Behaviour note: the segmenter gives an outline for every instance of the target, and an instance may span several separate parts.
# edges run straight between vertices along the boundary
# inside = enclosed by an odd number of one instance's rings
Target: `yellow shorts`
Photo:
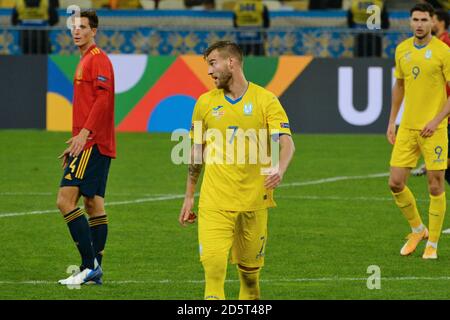
[[[265,248],[267,237],[267,225],[268,209],[241,212],[199,208],[198,228],[200,261],[210,256],[223,255],[228,256],[230,249],[232,250],[231,259],[231,263],[240,265],[251,268],[262,267],[264,263]]]
[[[390,166],[393,167],[402,167],[411,168],[415,167],[420,156],[421,153],[424,158],[427,170],[443,170],[447,169],[448,145],[448,141],[447,128],[443,128],[437,129],[431,137],[425,138],[421,137],[420,134],[421,130],[404,129],[400,127],[397,134],[391,157]]]

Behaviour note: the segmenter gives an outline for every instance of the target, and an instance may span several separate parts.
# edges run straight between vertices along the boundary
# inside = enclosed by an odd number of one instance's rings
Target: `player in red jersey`
[[[447,11],[446,11],[442,9],[438,9],[440,10],[436,10],[434,17],[433,15],[434,24],[433,31],[435,34],[437,38],[444,42],[450,47],[450,39],[448,31],[447,31],[450,24],[450,17]],[[450,96],[450,88],[447,84],[447,96]]]
[[[71,32],[74,43],[80,49],[81,59],[76,70],[74,81],[72,138],[66,142],[70,145],[60,156],[64,170],[63,176],[57,198],[57,206],[62,213],[81,256],[82,261],[79,272],[58,283],[65,285],[78,285],[86,283],[94,283],[101,284],[103,272],[101,266],[102,258],[107,236],[107,218],[104,206],[104,199],[107,180],[111,159],[116,157],[116,151],[114,121],[114,74],[112,65],[106,54],[96,46],[94,38],[98,27],[98,18],[94,10],[81,11],[80,18],[74,18]],[[78,208],[78,201],[82,196],[84,200],[84,209]],[[85,218],[84,211],[89,215],[89,221]]]
[[[433,32],[434,32],[437,38],[444,42],[449,46],[450,46],[450,38],[447,30],[450,24],[450,18],[447,11],[443,10],[444,9],[439,9],[438,11],[437,9],[433,18],[434,22]]]

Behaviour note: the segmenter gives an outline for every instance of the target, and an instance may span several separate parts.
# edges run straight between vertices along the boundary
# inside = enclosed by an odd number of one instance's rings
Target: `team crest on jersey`
[[[404,58],[406,61],[410,61],[411,59],[411,52],[409,51],[405,53]]]
[[[432,55],[432,51],[428,49],[425,54],[425,58],[427,59],[431,59]]]
[[[79,65],[79,66],[76,71],[76,77],[75,75],[76,84],[79,84],[82,79],[83,75],[83,65]]]
[[[217,118],[218,118],[224,115],[224,111],[222,110],[223,106],[220,105],[218,106],[214,108],[213,107],[212,115]]]
[[[244,109],[243,110],[245,115],[252,115],[252,111],[253,107],[251,103],[247,103],[244,105]]]

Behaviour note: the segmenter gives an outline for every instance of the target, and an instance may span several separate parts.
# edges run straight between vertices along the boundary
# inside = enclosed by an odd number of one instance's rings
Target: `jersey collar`
[[[420,45],[416,45],[414,41],[414,38],[413,40],[413,44],[415,48],[419,50],[425,48],[427,46],[433,41],[434,37],[435,36],[433,36],[430,41],[426,44],[421,46]]]
[[[82,58],[86,56],[87,54],[91,52],[91,50],[97,47],[95,43],[89,47],[87,51],[86,51],[82,57]]]
[[[233,105],[241,101],[242,99],[245,95],[248,90],[248,89],[250,85],[250,81],[248,81],[248,84],[246,89],[242,95],[243,96],[241,96],[235,100],[234,100],[231,98],[225,95],[225,92],[224,95],[225,99],[231,104]]]

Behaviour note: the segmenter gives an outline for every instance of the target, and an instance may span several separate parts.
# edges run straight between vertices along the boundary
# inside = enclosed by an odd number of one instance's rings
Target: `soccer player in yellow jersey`
[[[268,208],[276,206],[273,197],[273,189],[279,185],[294,153],[294,144],[292,140],[287,116],[278,99],[274,94],[259,86],[246,80],[243,70],[243,52],[236,43],[222,40],[209,47],[203,56],[208,64],[208,73],[214,80],[217,88],[200,96],[193,111],[193,128],[190,133],[195,137],[190,158],[194,160],[199,154],[201,159],[203,151],[208,155],[214,148],[219,155],[227,155],[209,163],[207,155],[205,161],[205,171],[200,193],[198,219],[198,231],[200,258],[205,274],[205,299],[225,299],[224,287],[229,253],[231,248],[231,262],[237,265],[240,278],[240,288],[239,299],[251,300],[260,298],[259,271],[264,264],[265,246],[267,242],[267,228]],[[193,223],[196,217],[193,212],[195,187],[203,166],[199,161],[190,161],[185,198],[179,217],[180,224]],[[271,138],[279,142],[279,156],[278,169],[266,175],[262,174],[264,166],[259,156],[252,159],[252,149],[249,145],[252,139],[259,147],[271,144]],[[245,142],[245,162],[238,162],[244,158],[230,156],[240,152],[237,143],[239,139]],[[207,135],[195,135],[198,129]],[[257,136],[258,132],[264,133]],[[275,149],[271,149],[272,155]]]
[[[397,205],[407,220],[412,230],[400,252],[404,256],[413,253],[421,240],[428,239],[423,255],[423,259],[437,259],[437,247],[446,209],[446,204],[444,182],[444,174],[447,167],[448,149],[447,124],[447,118],[450,113],[450,103],[447,99],[446,90],[446,85],[450,80],[450,51],[446,44],[431,35],[434,10],[432,6],[426,3],[415,5],[410,12],[410,24],[415,36],[404,41],[397,46],[395,56],[396,67],[395,72],[396,82],[393,89],[391,112],[387,132],[388,141],[394,145],[391,157],[389,185]],[[424,226],[417,208],[415,198],[406,184],[411,168],[415,167],[421,153],[424,157],[427,169],[428,189],[430,194],[429,215],[429,230]],[[405,108],[397,135],[395,131],[395,121],[402,102],[405,98]]]

